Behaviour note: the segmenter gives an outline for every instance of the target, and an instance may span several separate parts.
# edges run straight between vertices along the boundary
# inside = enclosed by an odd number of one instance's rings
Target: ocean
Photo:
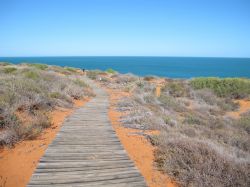
[[[221,58],[199,57],[121,57],[123,56],[112,57],[104,56],[106,57],[101,57],[96,57],[0,57],[0,62],[21,63],[43,63],[53,65],[68,66],[91,70],[95,69],[104,70],[111,68],[121,73],[132,73],[141,76],[153,75],[162,77],[177,78],[207,77],[246,77],[250,78],[250,58]]]

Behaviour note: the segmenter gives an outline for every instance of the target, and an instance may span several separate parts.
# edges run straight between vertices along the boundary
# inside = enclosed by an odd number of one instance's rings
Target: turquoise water
[[[131,73],[142,76],[151,75],[162,76],[172,78],[189,78],[203,76],[230,77],[246,77],[250,78],[250,58],[216,58],[194,57],[0,57],[0,61],[15,63],[21,63],[25,62],[34,63],[44,63],[54,65],[69,66],[87,69],[96,69],[105,70],[111,68],[118,71],[122,73]]]

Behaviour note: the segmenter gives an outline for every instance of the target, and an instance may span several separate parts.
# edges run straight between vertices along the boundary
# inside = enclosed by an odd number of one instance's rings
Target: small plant
[[[39,77],[38,73],[37,73],[33,71],[28,71],[24,73],[25,77],[30,79],[37,80]]]
[[[144,85],[143,81],[139,80],[136,84],[141,90],[144,86]]]
[[[165,123],[166,124],[171,126],[175,126],[176,124],[177,123],[170,118],[171,117],[166,116],[164,117],[163,118],[163,119]]]
[[[74,73],[78,72],[77,71],[77,69],[72,67],[64,67],[64,69]]]
[[[87,76],[91,79],[96,80],[98,75],[100,74],[100,71],[96,70],[91,70],[93,71],[87,71]]]
[[[88,85],[83,81],[79,79],[76,79],[72,81],[77,85],[81,86],[82,87],[88,87]]]
[[[171,109],[177,112],[184,112],[185,110],[185,108],[173,97],[169,95],[163,94],[161,94],[159,98],[158,96],[158,102],[159,100],[161,104],[159,105],[161,105],[165,108]]]
[[[116,73],[116,71],[110,68],[106,70],[107,73],[114,74]]]
[[[146,81],[151,81],[155,79],[155,77],[151,76],[147,76],[142,79]]]
[[[190,114],[185,118],[184,123],[190,124],[201,125],[205,125],[205,121],[200,117],[194,114]]]
[[[48,65],[44,64],[41,64],[36,63],[32,64],[28,64],[28,66],[34,67],[41,70],[44,70],[48,68]]]
[[[48,95],[52,98],[60,98],[61,96],[62,95],[58,92],[53,92]]]
[[[183,97],[187,95],[187,91],[185,87],[185,84],[183,82],[177,81],[172,81],[168,83],[167,83],[165,87],[164,86],[163,90],[169,92],[169,94],[175,97]]]
[[[3,69],[4,73],[9,74],[14,72],[18,69],[14,67],[7,67]]]

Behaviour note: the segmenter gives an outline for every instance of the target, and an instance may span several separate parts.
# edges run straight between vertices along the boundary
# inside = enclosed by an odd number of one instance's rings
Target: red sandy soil
[[[35,140],[29,140],[23,141],[17,144],[16,144],[14,148],[8,148],[0,149],[0,187],[25,187],[29,181],[31,176],[35,169],[39,160],[43,155],[49,144],[52,142],[60,128],[65,118],[71,114],[75,109],[68,109],[58,108],[51,113],[52,127],[47,129]],[[88,100],[79,100],[74,102],[76,108],[85,105],[83,104]]]
[[[228,115],[234,118],[239,118],[241,114],[247,112],[249,109],[250,111],[250,100],[236,100],[236,102],[239,102],[240,106],[238,110],[233,112],[229,112]]]
[[[151,134],[158,134],[158,131],[145,131],[128,128],[125,128],[120,125],[119,120],[120,116],[122,115],[121,112],[116,111],[113,105],[120,98],[124,96],[128,96],[128,93],[110,90],[107,91],[110,93],[111,106],[109,112],[109,117],[118,137],[126,150],[129,156],[133,161],[144,177],[147,183],[151,187],[173,187],[178,185],[166,175],[156,169],[154,165],[154,153],[155,149],[145,137],[141,135],[138,135],[138,133]]]

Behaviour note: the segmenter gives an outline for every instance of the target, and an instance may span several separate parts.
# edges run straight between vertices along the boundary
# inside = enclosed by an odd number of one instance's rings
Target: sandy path
[[[55,137],[56,134],[60,128],[65,118],[71,114],[75,109],[57,109],[51,113],[52,121],[53,124],[51,128],[47,129],[42,133],[40,137],[35,140],[25,141],[18,143],[15,147],[11,149],[5,148],[0,151],[0,187],[24,187],[28,183],[33,172],[34,171],[39,160],[43,155],[48,146],[52,141]],[[78,101],[75,101],[75,108],[85,105],[83,104],[88,100],[82,100]]]

